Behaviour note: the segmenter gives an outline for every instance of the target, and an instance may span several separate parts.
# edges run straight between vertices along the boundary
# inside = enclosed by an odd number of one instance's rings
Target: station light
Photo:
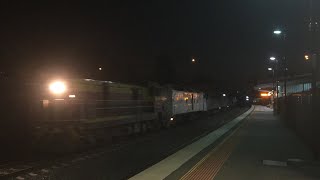
[[[98,71],[102,71],[102,67],[97,68],[100,70]]]
[[[61,81],[56,81],[49,84],[49,91],[50,89],[51,93],[59,95],[57,94],[63,94],[66,90],[67,89],[65,83]]]
[[[172,117],[171,116],[170,121],[173,121],[175,119]]]
[[[304,58],[307,62],[309,59],[309,55],[305,55]]]
[[[276,60],[276,58],[274,57],[270,57],[271,62],[272,61]]]
[[[273,33],[277,35],[279,35],[283,32],[280,30],[274,30]]]
[[[260,93],[261,97],[268,97],[272,95],[269,93],[261,93],[261,95]]]
[[[268,71],[272,71],[273,69],[272,68],[268,68]]]
[[[223,97],[227,96],[225,95],[227,94],[222,94]]]
[[[194,57],[192,60],[193,64],[195,61]]]

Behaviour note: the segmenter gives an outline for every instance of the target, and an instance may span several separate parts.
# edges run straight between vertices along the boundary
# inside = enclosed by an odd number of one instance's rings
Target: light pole
[[[272,82],[273,82],[272,90],[274,90],[274,83],[275,85],[274,81],[275,80],[274,77],[275,72],[274,74],[274,68],[268,68],[268,71],[272,71],[272,80],[273,78]]]
[[[284,99],[286,103],[287,87],[287,69],[288,71],[287,66],[286,58],[284,55],[282,58],[282,64],[284,65],[283,70],[284,68]],[[286,33],[281,30],[277,29],[273,31],[273,35],[274,34],[277,36],[282,36],[284,43],[286,40]],[[278,61],[275,57],[271,57],[270,60],[274,61],[275,60],[278,67]],[[284,51],[285,47],[283,45],[283,51]],[[277,89],[278,87],[278,79],[277,81]],[[278,97],[278,91],[277,93],[277,99]],[[284,52],[281,53],[285,54],[285,52]],[[278,71],[277,74],[278,76]]]
[[[273,99],[274,103],[273,101],[273,107],[275,111],[275,107],[277,108],[278,106],[277,104],[278,102],[276,98],[276,101],[274,101],[275,99],[274,92],[276,88],[277,98],[279,98],[278,97],[278,82],[277,85],[275,89],[274,86],[275,82],[274,84],[275,76],[274,78],[275,74],[275,65],[273,65],[273,68],[268,68],[268,71],[272,71],[272,77],[273,81],[272,79],[273,84],[272,88],[273,94]],[[271,60],[271,58],[274,59],[275,60],[272,60],[272,61],[277,60],[276,59],[272,57],[269,59]],[[277,83],[278,81],[278,80],[277,78]],[[276,103],[276,106],[275,105]]]
[[[275,70],[276,72],[276,81],[278,82],[278,61],[276,57],[273,56],[269,58],[273,63],[274,61],[273,66],[273,68],[268,68],[268,70],[272,70],[273,72],[273,91],[274,89],[274,82],[275,78],[274,80]],[[277,86],[276,89],[277,91],[276,91],[278,95],[278,84],[277,82]]]
[[[309,0],[309,21],[308,28],[310,36],[309,35],[310,53],[311,53],[309,58],[309,56],[306,58],[305,56],[306,61],[310,59],[312,64],[312,94],[314,101],[315,101],[317,94],[317,88],[316,84],[317,80],[317,76],[318,56],[319,52],[318,48],[319,30],[320,29],[319,26],[318,18],[316,17],[315,16],[314,2],[313,0]]]

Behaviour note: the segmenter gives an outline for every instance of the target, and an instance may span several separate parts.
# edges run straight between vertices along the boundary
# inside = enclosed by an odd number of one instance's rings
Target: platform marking
[[[268,160],[263,160],[263,165],[270,166],[275,166],[286,167],[287,166],[287,162],[278,161]]]
[[[131,180],[143,180],[147,179],[158,180],[166,178],[168,176],[197,154],[202,150],[212,144],[229,131],[249,115],[253,111],[254,107],[253,105],[248,111],[237,117],[228,123],[216,130],[203,137],[197,141],[189,145],[175,153],[143,171],[134,176],[129,179]]]
[[[38,174],[31,172],[28,174],[33,177],[37,176]]]
[[[234,148],[239,142],[239,136],[235,136],[236,133],[239,133],[238,129],[239,130],[245,124],[241,124],[243,125],[239,126],[220,143],[215,147],[203,158],[184,175],[179,179],[182,180],[192,180],[196,179],[199,180],[214,179],[214,178],[218,173],[224,164],[231,154]]]
[[[49,170],[45,169],[42,169],[41,172],[45,173],[49,173]]]
[[[296,158],[291,158],[286,161],[290,162],[304,162],[304,160]]]

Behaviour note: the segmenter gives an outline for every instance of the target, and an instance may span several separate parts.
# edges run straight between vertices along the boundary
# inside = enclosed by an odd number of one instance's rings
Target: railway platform
[[[130,179],[143,179],[147,178],[158,179],[176,179],[191,180],[195,179],[199,180],[214,179],[222,180],[237,179],[249,180],[262,179],[320,179],[320,166],[319,162],[313,160],[313,156],[312,152],[293,131],[287,128],[278,118],[273,115],[272,109],[262,106],[255,106],[254,109],[235,119],[214,132],[216,136],[218,131],[228,130],[227,133],[211,142],[207,136],[200,140],[206,141],[212,143],[199,151],[201,143],[197,144],[193,147],[188,146],[181,150],[133,177]],[[238,121],[237,125],[231,126],[230,123]]]

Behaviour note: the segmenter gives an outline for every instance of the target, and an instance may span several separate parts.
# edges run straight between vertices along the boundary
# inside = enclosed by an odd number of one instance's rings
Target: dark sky
[[[167,1],[163,0],[159,1],[108,1],[95,3],[91,1],[70,3],[54,1],[50,2],[26,2],[20,3],[8,1],[1,1],[0,8],[0,71],[5,71],[11,74],[21,74],[33,77],[40,77],[48,75],[81,77],[88,76],[108,80],[132,81],[153,80],[179,82],[177,83],[196,82],[212,84],[219,86],[245,86],[249,80],[268,78],[268,56],[273,55],[281,56],[279,49],[282,42],[272,34],[273,29],[278,27],[286,29],[287,35],[287,57],[291,73],[300,73],[308,71],[308,66],[303,60],[303,54],[306,49],[306,40],[307,0],[247,0],[243,1],[235,0],[221,0]],[[190,64],[191,58],[196,58],[197,64]],[[97,70],[100,66],[104,69],[101,73]]]

